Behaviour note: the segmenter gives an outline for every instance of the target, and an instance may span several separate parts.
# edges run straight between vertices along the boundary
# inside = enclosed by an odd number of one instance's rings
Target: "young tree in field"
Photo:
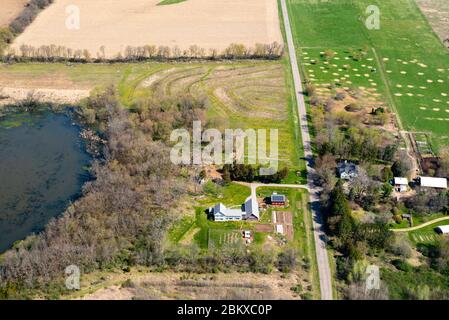
[[[84,50],[83,51],[83,58],[88,62],[92,61],[91,60],[91,56],[90,52],[86,49]]]
[[[336,54],[336,52],[330,49],[328,49],[324,51],[323,56],[326,61],[328,61],[334,58]]]
[[[100,47],[101,57],[102,59],[106,59],[106,48],[104,45]]]
[[[144,48],[145,52],[145,56],[148,58],[152,58],[155,57],[156,53],[157,53],[157,49],[155,45],[145,45]]]

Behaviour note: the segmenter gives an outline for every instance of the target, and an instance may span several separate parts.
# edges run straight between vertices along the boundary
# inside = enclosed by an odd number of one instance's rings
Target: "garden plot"
[[[208,245],[209,249],[218,248],[222,248],[228,246],[238,246],[243,244],[242,232],[238,230],[215,229],[211,228],[209,231]]]
[[[292,241],[294,238],[293,217],[292,212],[288,211],[276,211],[276,225],[282,225],[282,227],[283,233],[287,240]]]
[[[193,44],[205,49],[208,54],[210,49],[222,51],[234,42],[252,48],[256,43],[267,44],[275,42],[283,43],[279,25],[277,0],[190,0],[169,5],[157,5],[161,0],[129,0],[125,1],[97,0],[56,0],[52,5],[42,12],[30,26],[15,41],[13,47],[18,51],[21,45],[29,45],[35,47],[46,45],[62,46],[74,50],[87,50],[92,57],[103,56],[114,59],[119,53],[123,55],[127,46],[140,47],[147,45],[166,46],[170,48],[177,46],[182,50],[187,50]],[[79,7],[79,28],[65,27],[73,6]]]
[[[415,243],[419,243],[426,244],[435,243],[440,237],[439,235],[432,231],[429,231],[425,232],[421,232],[411,233],[410,236],[411,240]]]

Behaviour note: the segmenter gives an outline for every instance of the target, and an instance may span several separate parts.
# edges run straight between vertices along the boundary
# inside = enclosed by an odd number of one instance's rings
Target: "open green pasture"
[[[376,87],[373,83],[377,83],[377,87],[382,99],[390,104],[392,111],[398,113],[403,129],[410,131],[429,132],[435,150],[442,145],[449,145],[449,53],[440,41],[413,0],[340,0],[328,1],[306,0],[287,0],[293,32],[301,63],[309,63],[307,57],[317,58],[317,52],[323,52],[328,48],[340,53],[335,56],[344,59],[348,56],[343,53],[366,48],[368,53],[367,57],[357,63],[359,71],[354,71],[354,62],[348,61],[353,72],[338,72],[342,65],[334,60],[330,63],[337,65],[329,70],[315,68],[324,67],[321,63],[313,68],[305,64],[304,68],[313,70],[317,82],[324,83],[337,80],[350,80],[354,86]],[[380,15],[380,28],[376,30],[369,30],[364,24],[371,12],[367,12],[367,8],[372,5],[378,6]],[[370,65],[378,69],[378,74],[363,77],[367,70],[362,71],[361,64]],[[329,71],[322,75],[322,70]],[[332,78],[334,73],[340,74]],[[374,80],[367,83],[368,78]],[[357,78],[356,73],[361,74]]]

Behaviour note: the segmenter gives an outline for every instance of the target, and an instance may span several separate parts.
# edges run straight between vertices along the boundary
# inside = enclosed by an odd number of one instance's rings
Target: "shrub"
[[[362,110],[362,108],[359,104],[355,103],[350,103],[352,104],[347,105],[345,108],[346,111],[351,112],[358,112]]]
[[[401,259],[396,259],[392,261],[392,263],[397,269],[405,272],[409,272],[413,270],[412,266],[405,261]]]

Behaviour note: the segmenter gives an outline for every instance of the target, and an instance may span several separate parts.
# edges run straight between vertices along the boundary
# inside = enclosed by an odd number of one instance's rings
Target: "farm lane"
[[[421,224],[417,226],[407,228],[395,229],[389,229],[393,232],[405,232],[418,230],[425,227],[441,221],[449,220],[449,217],[439,217],[441,218],[434,219],[427,222]]]
[[[304,153],[308,175],[308,185],[310,200],[310,204],[313,217],[313,226],[320,283],[321,300],[333,300],[332,278],[327,248],[327,237],[325,233],[323,219],[319,204],[319,197],[320,189],[313,182],[313,177],[315,170],[313,167],[313,159],[312,144],[309,132],[306,108],[302,87],[302,82],[298,67],[298,65],[288,12],[285,0],[281,0],[282,12],[287,42],[293,77],[302,138],[304,149]]]

